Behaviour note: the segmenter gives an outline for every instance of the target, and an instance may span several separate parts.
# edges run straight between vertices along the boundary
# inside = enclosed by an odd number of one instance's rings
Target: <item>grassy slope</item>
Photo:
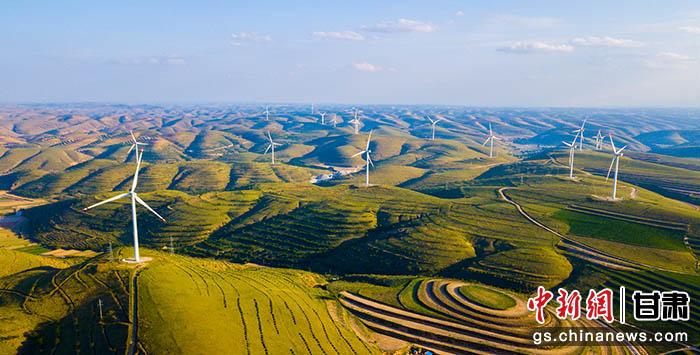
[[[140,339],[149,353],[224,353],[237,348],[243,353],[259,354],[298,353],[374,353],[359,338],[338,319],[345,319],[343,313],[331,315],[327,303],[332,301],[325,292],[313,286],[323,282],[322,278],[310,273],[291,270],[241,266],[218,261],[202,260],[185,257],[158,257],[140,275],[140,306],[143,310],[140,314]]]
[[[470,300],[476,303],[493,309],[504,310],[515,306],[516,302],[509,296],[491,289],[476,285],[467,285],[459,288],[459,292]]]
[[[691,273],[694,269],[695,259],[692,252],[683,243],[684,233],[671,231],[650,226],[600,216],[588,215],[580,216],[564,209],[571,205],[579,205],[598,210],[685,224],[689,225],[688,238],[696,238],[700,224],[700,212],[681,202],[669,199],[647,190],[624,183],[619,185],[619,195],[623,200],[615,202],[604,201],[595,196],[606,196],[610,190],[610,184],[605,182],[604,178],[578,173],[581,179],[573,182],[560,176],[543,175],[549,172],[557,172],[557,169],[546,169],[546,162],[530,162],[529,168],[532,173],[537,171],[538,175],[529,175],[522,184],[517,176],[505,179],[500,174],[488,175],[479,183],[486,184],[517,185],[516,189],[510,190],[509,194],[525,208],[528,212],[547,225],[573,237],[579,234],[585,238],[593,237],[610,242],[615,242],[619,248],[608,242],[603,250],[612,254],[644,263]],[[632,248],[626,247],[635,244],[645,248]],[[597,242],[599,246],[603,246],[603,242]],[[511,166],[511,170],[519,170]]]

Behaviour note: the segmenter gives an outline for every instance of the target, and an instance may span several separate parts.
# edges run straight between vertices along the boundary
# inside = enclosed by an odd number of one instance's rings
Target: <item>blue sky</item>
[[[196,1],[7,1],[0,5],[0,102],[73,102],[96,101],[136,103],[257,102],[455,104],[491,106],[700,106],[700,4],[696,1],[432,1]]]

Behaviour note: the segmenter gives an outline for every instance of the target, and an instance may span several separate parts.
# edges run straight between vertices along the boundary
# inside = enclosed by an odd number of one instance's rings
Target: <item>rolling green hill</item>
[[[109,261],[109,255],[103,255],[72,266],[58,268],[47,265],[8,275],[0,275],[0,312],[4,320],[0,324],[0,352],[11,353],[19,349],[19,353],[123,353],[132,347],[139,352],[181,354],[197,352],[218,353],[239,349],[244,353],[320,352],[331,353],[379,353],[378,349],[359,338],[353,330],[360,327],[336,302],[329,293],[319,288],[325,281],[321,276],[307,272],[285,269],[275,269],[173,255],[168,253],[146,252],[153,260],[144,267],[136,268]],[[0,250],[0,264],[12,262],[13,256]],[[117,249],[115,255],[129,254],[131,250]]]

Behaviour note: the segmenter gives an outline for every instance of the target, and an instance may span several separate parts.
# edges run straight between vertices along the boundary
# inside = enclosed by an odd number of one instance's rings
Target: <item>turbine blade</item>
[[[129,131],[133,141],[136,143],[137,142],[136,138],[133,133],[133,131],[129,130],[131,131]]]
[[[271,137],[271,135],[269,131],[268,130],[267,134],[270,142],[272,143],[273,141]]]
[[[138,180],[138,176],[140,168],[142,158],[143,154],[143,150],[140,155],[139,153],[138,155],[138,149],[137,152],[137,165],[132,183],[132,186],[130,191],[135,191],[137,184]]]
[[[263,154],[267,154],[270,149],[271,149],[272,145],[271,143],[266,149]]]
[[[127,157],[131,152],[136,146],[134,143],[129,149],[127,153]]]
[[[356,157],[361,155],[365,153],[366,151],[363,150],[363,151],[357,153],[351,156],[352,157]]]
[[[613,152],[616,151],[616,146],[615,148],[613,137],[611,133],[609,134],[611,146],[613,150]]]
[[[619,154],[627,147],[626,145],[624,146],[617,151],[616,154],[620,155]]]
[[[367,157],[367,161],[371,167],[374,167],[373,161],[370,157],[368,153]]]
[[[563,141],[561,142],[568,147],[571,147],[572,145],[573,144]]]
[[[614,158],[612,160],[606,176],[606,182],[608,181],[611,171],[612,168],[615,161],[616,157],[612,157]]]
[[[372,130],[370,130],[367,141],[366,146],[366,151],[370,150],[369,149],[370,142],[371,140]]]
[[[84,210],[88,210],[101,205],[120,199],[129,195],[129,193],[125,193],[118,195],[105,200],[98,203],[92,205],[83,209]]]
[[[165,222],[165,219],[161,216],[147,204],[136,194],[134,194],[134,197],[137,202],[146,208],[164,222]]]
[[[485,146],[493,137],[494,136],[489,136],[484,142],[482,145],[483,146]]]

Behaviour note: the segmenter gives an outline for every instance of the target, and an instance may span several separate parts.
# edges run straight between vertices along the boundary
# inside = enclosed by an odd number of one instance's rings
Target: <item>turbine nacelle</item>
[[[127,157],[134,149],[138,149],[139,146],[144,146],[149,144],[138,142],[138,141],[133,133],[134,132],[130,130],[129,132],[131,137],[132,143],[131,147],[130,148],[127,153]]]

